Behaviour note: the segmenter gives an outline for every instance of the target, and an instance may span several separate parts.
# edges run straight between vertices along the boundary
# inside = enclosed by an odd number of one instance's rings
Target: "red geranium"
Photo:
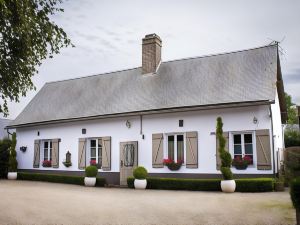
[[[95,166],[97,166],[97,164],[96,160],[91,160],[90,163],[90,165]]]
[[[45,160],[42,162],[42,166],[45,167],[51,167],[52,165],[52,164],[51,160]]]

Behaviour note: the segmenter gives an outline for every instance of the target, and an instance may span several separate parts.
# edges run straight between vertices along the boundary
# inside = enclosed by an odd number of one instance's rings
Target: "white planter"
[[[235,180],[222,180],[221,183],[221,188],[223,192],[229,193],[233,193],[235,191],[236,185]]]
[[[96,182],[96,177],[86,177],[85,176],[84,181],[85,186],[91,187],[95,186]]]
[[[8,172],[7,178],[9,179],[7,180],[16,180],[17,178],[17,172]]]
[[[147,184],[147,180],[145,179],[139,180],[141,179],[135,179],[134,182],[135,189],[146,189]]]

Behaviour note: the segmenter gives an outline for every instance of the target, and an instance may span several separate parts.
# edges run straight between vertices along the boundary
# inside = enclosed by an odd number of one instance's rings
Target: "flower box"
[[[176,162],[172,159],[164,159],[164,165],[165,165],[170,169],[168,170],[174,171],[179,170],[181,168],[183,161],[180,160]]]
[[[42,162],[42,166],[45,167],[51,167],[52,166],[52,162],[49,160],[45,160]]]
[[[243,170],[247,169],[248,165],[251,164],[252,164],[252,159],[248,156],[241,157],[237,156],[239,157],[234,158],[232,164],[237,170]]]

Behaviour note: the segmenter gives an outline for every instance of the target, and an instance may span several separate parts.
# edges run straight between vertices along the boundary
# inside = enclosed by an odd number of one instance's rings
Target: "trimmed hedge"
[[[20,180],[21,180],[42,181],[56,183],[74,184],[79,185],[84,185],[84,177],[80,176],[59,175],[53,174],[32,173],[19,172],[18,171],[18,175],[17,179]],[[101,187],[103,187],[105,184],[106,183],[104,178],[101,178],[97,177],[96,180],[96,186]]]
[[[219,179],[193,179],[171,178],[155,178],[147,177],[147,189],[155,189],[176,190],[180,190],[203,191],[221,191],[220,182],[222,181]],[[273,186],[274,180],[271,178],[251,178],[247,179],[236,179],[236,192],[264,192],[273,191]],[[128,188],[134,188],[134,178],[130,176],[127,180]]]
[[[300,209],[300,177],[299,177],[295,179],[291,182],[290,187],[290,193],[293,204],[296,209]]]

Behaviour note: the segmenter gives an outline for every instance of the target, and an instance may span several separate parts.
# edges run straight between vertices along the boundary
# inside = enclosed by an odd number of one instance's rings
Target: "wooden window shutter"
[[[198,135],[196,131],[194,132],[187,132],[186,135],[186,168],[198,168]]]
[[[216,169],[219,170],[220,170],[221,166],[221,159],[219,153],[219,141],[217,137],[217,134],[216,136]],[[226,140],[225,149],[227,151],[229,151],[229,132],[223,132],[223,135]]]
[[[103,137],[102,140],[102,170],[105,171],[110,171],[111,169],[111,137]]]
[[[60,139],[52,139],[52,167],[55,168],[59,168],[59,143]]]
[[[152,167],[155,168],[163,168],[163,134],[161,133],[159,134],[152,134]]]
[[[257,169],[260,170],[270,170],[272,169],[271,156],[271,152],[270,137],[268,128],[263,130],[256,130],[256,143],[257,163]]]
[[[40,140],[35,140],[34,143],[34,152],[33,167],[35,168],[39,168],[40,162]]]
[[[78,152],[78,168],[80,169],[84,169],[86,166],[86,140],[85,138],[81,138],[79,139]]]

